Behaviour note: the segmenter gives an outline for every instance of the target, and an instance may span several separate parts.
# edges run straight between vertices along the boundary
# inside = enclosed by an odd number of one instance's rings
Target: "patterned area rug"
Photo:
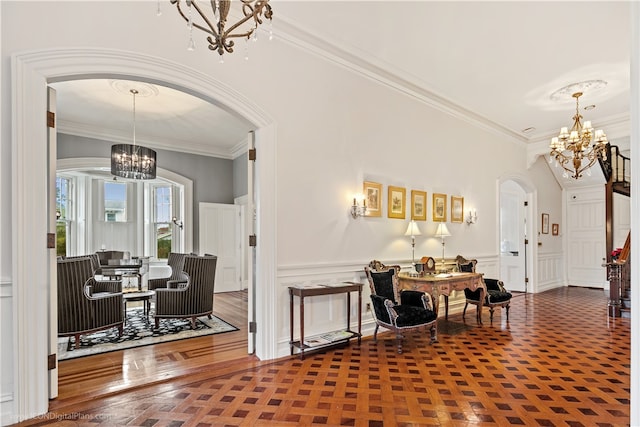
[[[91,355],[177,340],[239,330],[236,327],[214,316],[210,319],[204,316],[197,319],[195,329],[191,329],[190,319],[161,319],[159,329],[154,329],[153,309],[149,316],[145,318],[142,308],[127,309],[126,322],[122,337],[119,337],[117,328],[113,328],[92,334],[82,335],[80,341],[80,347],[75,349],[75,337],[63,337],[58,340],[58,360],[66,360]]]

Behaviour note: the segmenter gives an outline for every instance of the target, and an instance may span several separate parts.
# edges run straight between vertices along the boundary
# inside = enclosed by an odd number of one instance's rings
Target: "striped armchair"
[[[93,276],[92,260],[88,257],[81,257],[70,259],[58,260],[57,267],[58,305],[58,337],[75,336],[75,348],[79,347],[81,335],[117,326],[120,336],[123,331],[124,319],[123,300],[121,292],[95,292],[101,286],[101,282],[96,282]]]
[[[159,329],[159,320],[165,318],[191,318],[191,324],[194,329],[197,317],[207,315],[210,319],[213,308],[214,284],[217,260],[217,256],[197,256],[187,255],[184,259],[184,272],[187,277],[187,285],[177,288],[169,287],[156,289],[155,322],[155,328]]]
[[[159,288],[168,288],[167,284],[169,281],[174,282],[187,282],[187,277],[183,271],[184,267],[184,261],[187,254],[181,253],[175,253],[171,252],[168,256],[168,264],[171,268],[171,274],[169,277],[150,279],[148,281],[148,290],[155,290]]]

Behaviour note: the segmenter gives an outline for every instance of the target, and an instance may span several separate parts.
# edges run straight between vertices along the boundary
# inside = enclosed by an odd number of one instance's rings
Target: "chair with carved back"
[[[377,333],[380,326],[395,332],[397,341],[398,353],[402,353],[403,331],[424,327],[430,330],[431,342],[437,341],[437,315],[435,311],[436,302],[434,297],[424,292],[411,290],[399,290],[398,275],[401,267],[397,265],[387,267],[379,261],[375,260],[365,267],[365,272],[370,286],[374,317],[376,322],[374,334],[374,342],[377,341]]]
[[[483,278],[487,291],[482,305],[489,307],[490,315],[490,320],[492,323],[495,307],[501,307],[505,308],[507,322],[509,318],[509,311],[512,294],[505,289],[503,281],[497,279]],[[459,272],[476,272],[477,259],[467,259],[459,255],[455,258]],[[467,305],[472,304],[479,308],[480,302],[480,288],[473,291],[469,289],[465,289],[465,306],[463,310],[463,320],[466,313]]]

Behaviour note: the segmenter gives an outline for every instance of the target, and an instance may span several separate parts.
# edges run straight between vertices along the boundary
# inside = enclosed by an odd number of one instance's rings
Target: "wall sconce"
[[[181,220],[176,220],[178,219],[174,216],[172,219],[173,224],[175,224],[177,226],[182,230],[183,228],[183,221]]]
[[[359,195],[354,195],[353,200],[353,204],[351,207],[351,216],[355,219],[360,216],[365,216],[367,212],[366,199],[363,194],[357,194]]]
[[[468,225],[475,224],[477,220],[477,212],[475,209],[471,209],[473,210],[470,210],[468,215],[466,219],[466,222]]]

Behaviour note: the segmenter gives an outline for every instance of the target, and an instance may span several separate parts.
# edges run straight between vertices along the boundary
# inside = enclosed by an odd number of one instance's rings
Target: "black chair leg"
[[[463,319],[465,318],[467,306],[468,306],[468,302],[465,302],[465,305],[463,311],[463,316],[462,314]]]
[[[373,340],[375,342],[377,342],[377,334],[379,327],[379,326],[377,323],[374,331]]]
[[[510,306],[509,304],[505,307],[506,309],[506,318],[508,322],[509,319],[509,310]]]

